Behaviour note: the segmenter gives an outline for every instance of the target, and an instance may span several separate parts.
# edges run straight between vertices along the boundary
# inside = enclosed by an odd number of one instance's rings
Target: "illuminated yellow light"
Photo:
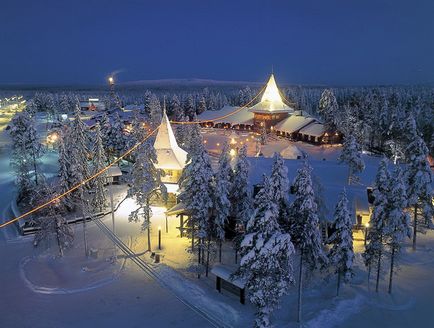
[[[158,230],[161,231],[161,226],[158,226]]]
[[[230,144],[231,143],[232,144],[236,144],[237,143],[235,139],[236,138],[231,138]]]
[[[234,157],[236,155],[236,151],[233,149],[231,149],[230,152],[230,156]]]
[[[365,223],[365,227],[368,228],[370,227],[370,224],[369,223]]]
[[[114,78],[113,77],[109,77],[108,80],[110,84],[113,84],[114,82]]]
[[[263,95],[261,99],[261,102],[265,102],[267,101],[272,103],[275,102],[281,103],[282,101],[281,97],[274,78],[274,77],[273,73],[270,77]]]
[[[246,141],[247,142],[250,140],[247,138]]]
[[[207,142],[207,140],[204,140],[204,144],[208,143]]]
[[[215,144],[218,146],[220,146],[220,143]]]

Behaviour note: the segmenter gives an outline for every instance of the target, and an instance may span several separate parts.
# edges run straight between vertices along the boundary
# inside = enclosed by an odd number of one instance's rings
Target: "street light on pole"
[[[364,242],[364,246],[368,245],[367,244],[367,237],[369,226],[370,226],[369,223],[366,223],[365,226],[365,231]]]

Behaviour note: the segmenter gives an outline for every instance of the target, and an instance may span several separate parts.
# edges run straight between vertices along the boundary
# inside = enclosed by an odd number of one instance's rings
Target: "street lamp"
[[[367,223],[365,223],[365,233],[364,244],[366,247],[367,243],[367,238],[368,230],[370,225],[367,221]]]
[[[108,79],[108,81],[110,86],[114,85],[114,79],[111,75]]]

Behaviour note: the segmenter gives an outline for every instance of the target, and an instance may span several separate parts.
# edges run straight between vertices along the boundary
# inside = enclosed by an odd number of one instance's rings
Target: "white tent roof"
[[[154,147],[157,155],[158,164],[156,166],[157,168],[171,170],[182,170],[185,165],[187,157],[187,152],[182,149],[178,145],[171,126],[165,111],[164,111],[162,120],[156,139],[154,143]]]
[[[292,112],[295,110],[284,103],[280,94],[279,90],[275,81],[274,74],[271,74],[265,90],[260,102],[249,109],[252,112],[260,113],[281,112]]]

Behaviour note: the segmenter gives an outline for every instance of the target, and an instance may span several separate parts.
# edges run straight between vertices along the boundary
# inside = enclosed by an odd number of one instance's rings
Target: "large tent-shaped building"
[[[249,108],[249,112],[254,113],[254,124],[256,129],[258,129],[265,124],[265,128],[269,129],[277,123],[287,118],[290,114],[294,112],[294,109],[284,102],[282,98],[278,88],[273,74],[271,74],[260,102]]]

